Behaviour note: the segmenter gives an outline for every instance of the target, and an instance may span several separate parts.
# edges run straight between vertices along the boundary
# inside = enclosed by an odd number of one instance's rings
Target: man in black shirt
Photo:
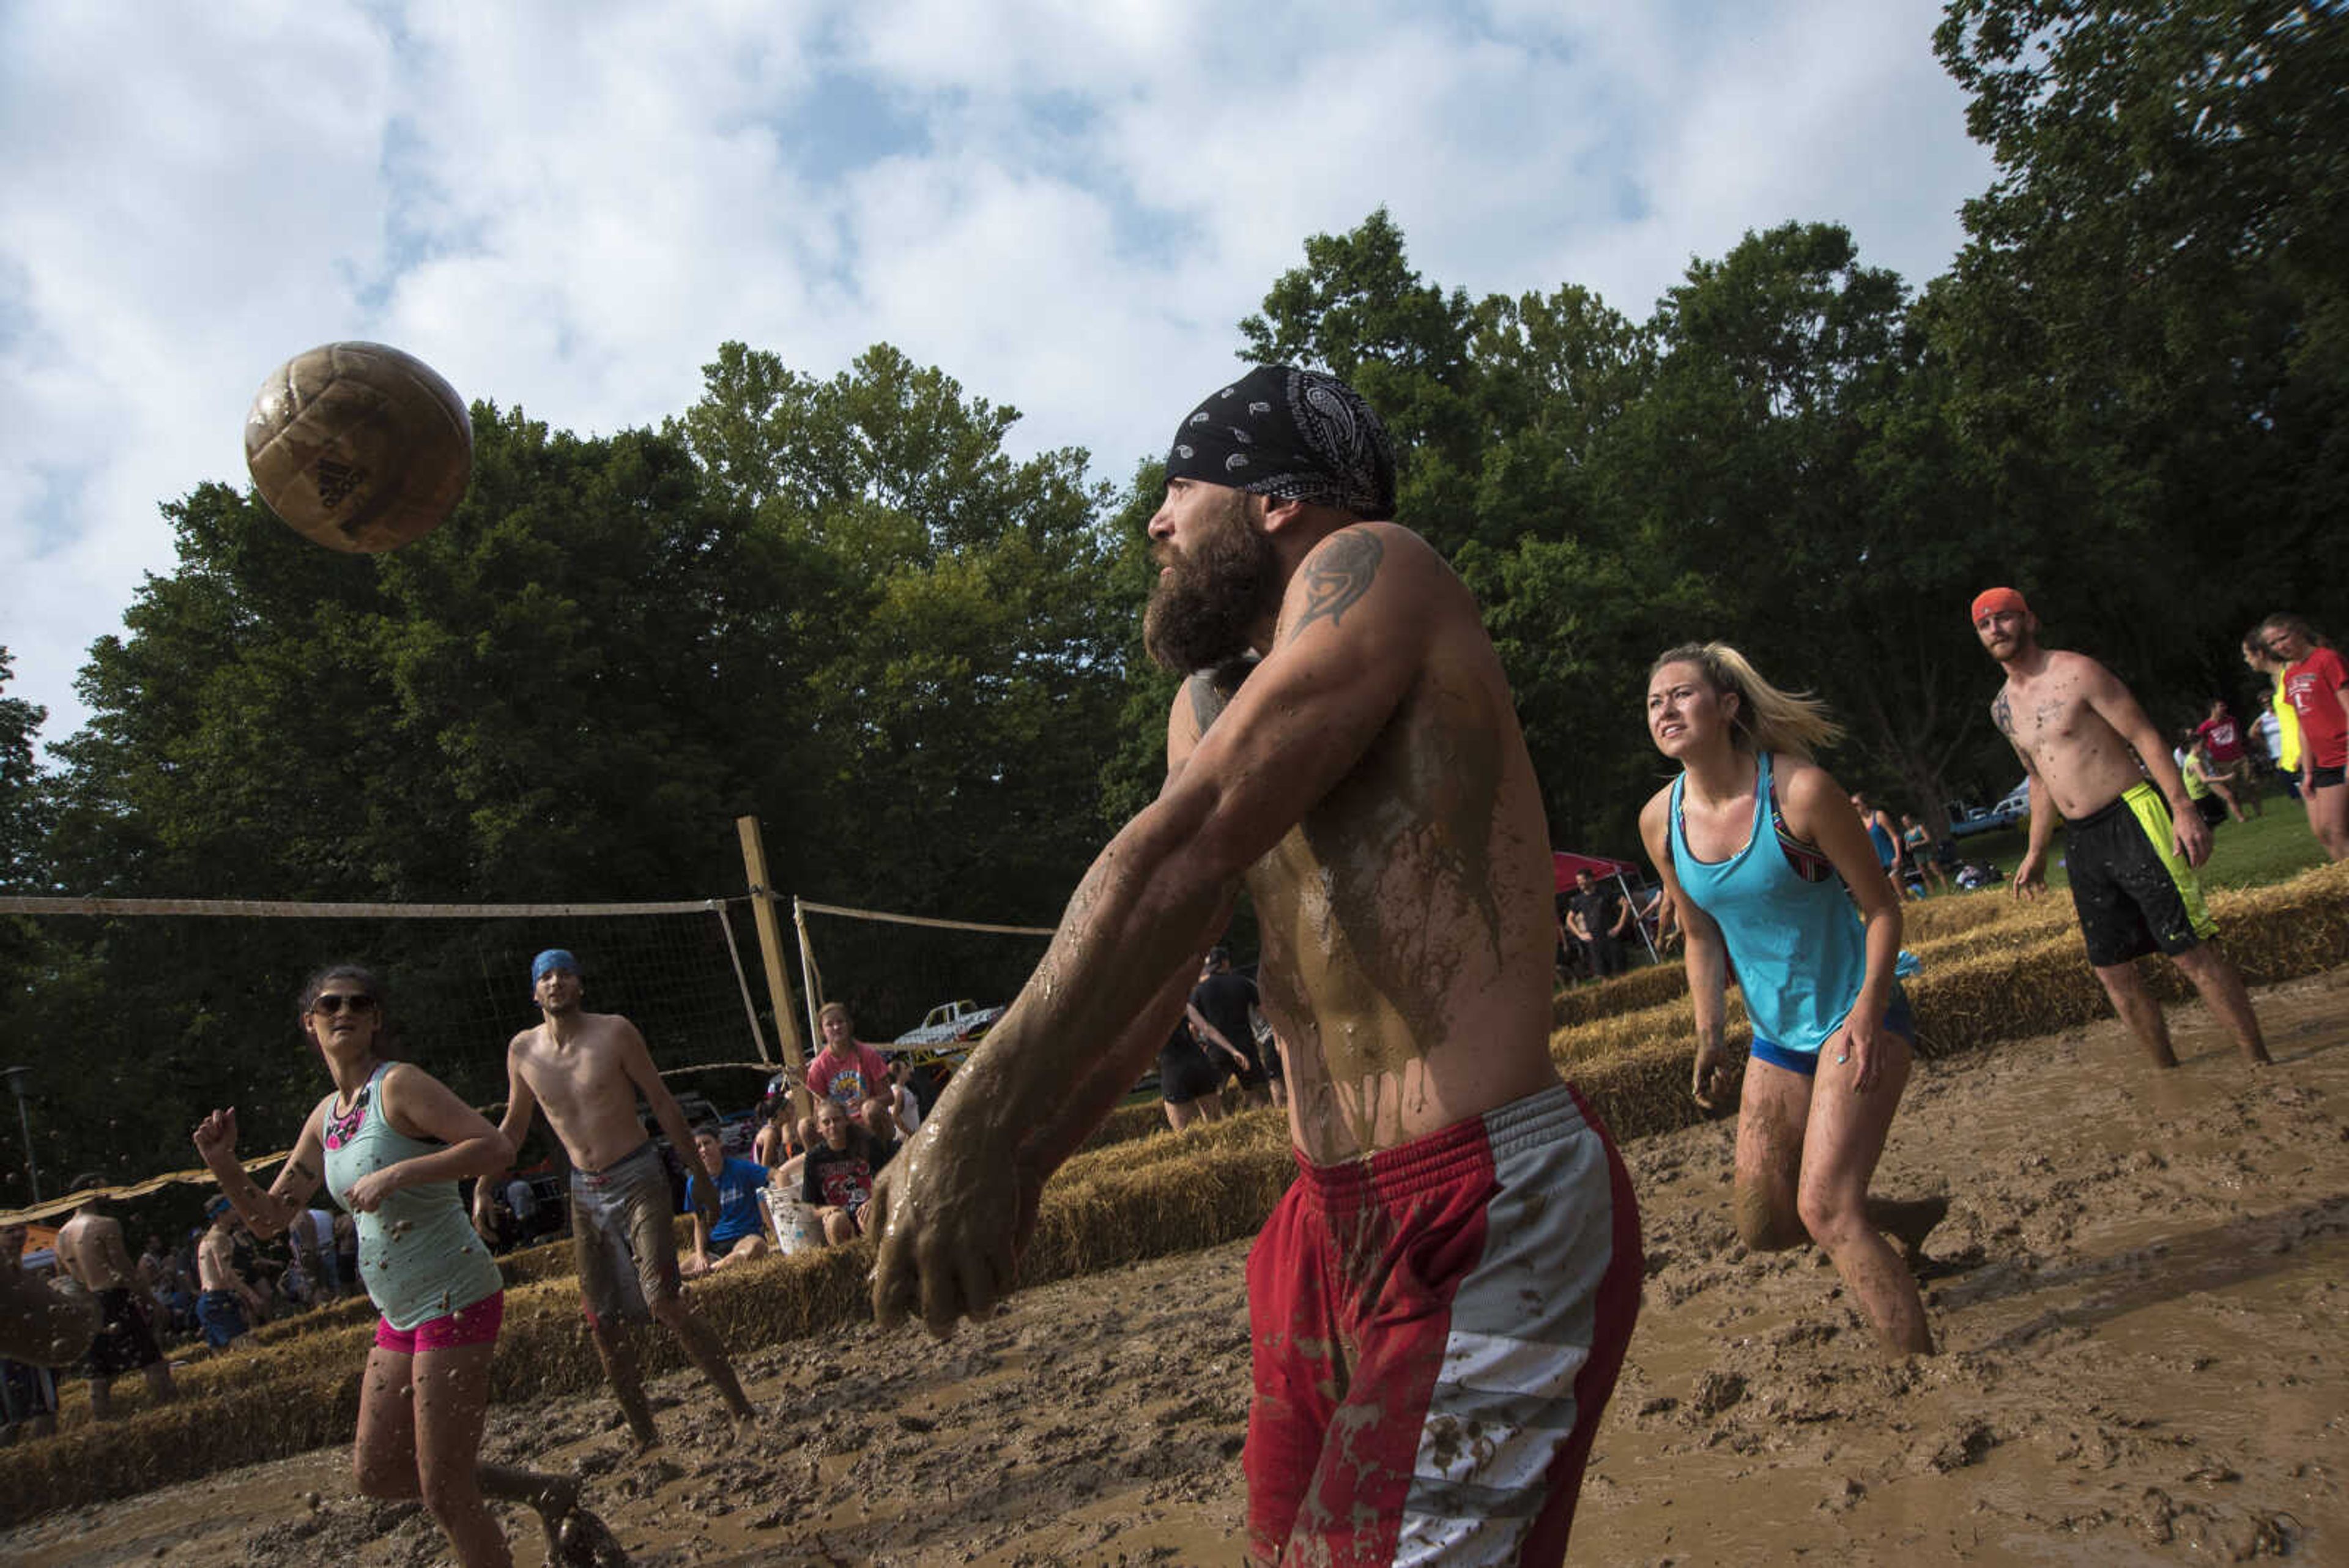
[[[1233,969],[1227,949],[1219,946],[1209,950],[1203,964],[1200,981],[1191,993],[1186,1016],[1206,1048],[1232,1061],[1244,1102],[1250,1105],[1281,1104],[1278,1066],[1269,1072],[1258,1051],[1251,1019],[1259,999],[1253,981]]]
[[[1577,871],[1577,894],[1568,901],[1568,930],[1582,942],[1593,971],[1602,979],[1623,971],[1629,965],[1621,940],[1630,919],[1629,908],[1613,887],[1598,883],[1587,868]]]

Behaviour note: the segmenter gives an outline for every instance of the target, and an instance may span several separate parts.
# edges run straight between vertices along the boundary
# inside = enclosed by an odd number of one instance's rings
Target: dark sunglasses
[[[347,1010],[356,1013],[374,1012],[378,1005],[376,999],[365,993],[339,993],[328,992],[318,995],[312,1004],[312,1012],[319,1015],[330,1017],[338,1015]]]

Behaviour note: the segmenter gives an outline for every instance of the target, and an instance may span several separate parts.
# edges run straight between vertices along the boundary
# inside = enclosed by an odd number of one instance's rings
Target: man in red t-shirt
[[[889,1075],[885,1059],[874,1046],[854,1040],[852,1016],[844,1004],[831,1001],[819,1011],[819,1028],[824,1044],[806,1068],[805,1085],[815,1100],[831,1099],[880,1139],[895,1137],[894,1113],[888,1101]],[[817,1133],[812,1116],[801,1124],[802,1147],[812,1148]]]
[[[2261,628],[2273,655],[2286,663],[2282,687],[2298,720],[2302,742],[2302,784],[2313,829],[2331,860],[2349,859],[2349,784],[2344,784],[2344,765],[2349,763],[2349,668],[2333,648],[2319,643],[2308,623],[2295,616],[2274,615]]]

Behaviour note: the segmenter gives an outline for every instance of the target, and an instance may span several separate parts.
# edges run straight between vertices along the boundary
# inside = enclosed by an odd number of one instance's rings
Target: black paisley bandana
[[[1261,366],[1206,399],[1178,429],[1166,459],[1167,476],[1209,483],[1273,498],[1331,505],[1367,520],[1390,520],[1395,508],[1395,459],[1391,441],[1374,411],[1350,386],[1331,377],[1285,366]]]

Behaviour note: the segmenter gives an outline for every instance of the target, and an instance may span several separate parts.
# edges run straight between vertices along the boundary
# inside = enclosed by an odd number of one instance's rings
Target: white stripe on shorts
[[[1533,1520],[1549,1498],[1545,1478],[1581,1417],[1573,1385],[1590,1355],[1597,1292],[1612,1258],[1612,1190],[1605,1147],[1563,1090],[1527,1124],[1494,1127],[1497,1191],[1488,1204],[1485,1251],[1454,1293],[1443,1364],[1429,1402],[1393,1559],[1397,1567],[1501,1565],[1516,1562]]]

